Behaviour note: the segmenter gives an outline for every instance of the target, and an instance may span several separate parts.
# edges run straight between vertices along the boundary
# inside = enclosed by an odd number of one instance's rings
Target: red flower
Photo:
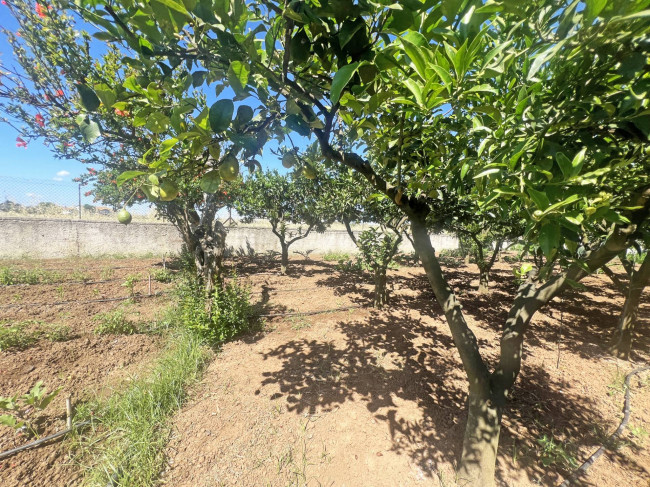
[[[144,195],[140,194],[138,194],[136,195],[137,199],[143,199],[144,197]]]
[[[44,122],[44,118],[41,114],[37,114],[35,117],[35,120],[38,125],[43,128],[45,124]]]
[[[4,0],[1,1],[2,5],[7,5],[7,2]]]
[[[86,169],[88,170],[88,172],[92,175],[96,175],[97,173],[97,172],[94,168],[90,167]]]
[[[113,184],[117,184],[116,180],[111,180],[112,185]]]
[[[27,148],[27,144],[28,145],[26,141],[20,137],[17,137],[16,140],[16,147],[20,147]]]
[[[129,113],[125,111],[120,110],[116,108],[115,110],[115,114],[119,116],[125,117],[129,115]]]
[[[67,142],[63,144],[67,147],[73,147],[74,145],[74,143],[72,142]]]
[[[61,97],[64,96],[64,93],[62,89],[60,89],[56,91],[56,95],[57,97]]]
[[[88,197],[89,196],[92,194],[92,191],[88,191],[84,193],[84,196]]]
[[[44,18],[46,17],[45,13],[47,10],[41,5],[37,3],[35,9],[36,12],[40,18]]]

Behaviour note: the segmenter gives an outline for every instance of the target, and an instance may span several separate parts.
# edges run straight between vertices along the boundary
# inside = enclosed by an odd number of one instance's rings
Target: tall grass
[[[76,441],[81,453],[82,463],[91,462],[84,477],[84,485],[136,487],[153,485],[161,472],[164,462],[164,450],[170,431],[169,418],[180,409],[187,396],[188,387],[197,381],[208,357],[208,351],[202,344],[202,340],[187,329],[178,329],[171,333],[168,347],[150,372],[132,381],[125,390],[116,392],[106,400],[99,399],[84,404],[79,410],[75,418],[76,422],[91,421],[91,428],[77,436]]]

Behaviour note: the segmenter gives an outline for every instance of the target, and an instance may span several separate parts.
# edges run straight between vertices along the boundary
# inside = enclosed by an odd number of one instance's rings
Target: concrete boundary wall
[[[137,256],[150,254],[159,255],[179,252],[182,245],[182,238],[174,226],[167,223],[135,223],[124,225],[114,222],[74,220],[22,219],[0,219],[0,258],[7,259],[24,257],[47,258],[61,258],[78,256],[127,255]],[[228,227],[227,245],[235,252],[249,253],[253,251],[260,253],[280,250],[278,239],[268,228],[241,226]],[[329,230],[323,233],[312,233],[306,238],[298,241],[291,246],[290,251],[309,252],[317,255],[332,251],[355,253],[357,249],[345,231]],[[457,237],[444,234],[431,236],[432,244],[437,250],[458,248]],[[404,252],[412,252],[411,244],[405,239],[400,248]]]

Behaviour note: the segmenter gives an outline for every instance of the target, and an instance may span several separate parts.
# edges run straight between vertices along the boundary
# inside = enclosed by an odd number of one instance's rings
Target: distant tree
[[[302,168],[286,175],[280,175],[277,171],[255,172],[238,188],[234,200],[234,207],[245,222],[250,222],[255,219],[265,219],[270,223],[273,234],[278,238],[281,249],[281,274],[287,274],[289,263],[289,249],[292,244],[307,237],[312,231],[323,232],[333,219],[328,210],[326,202],[323,197],[325,194],[318,179],[309,179],[302,174]]]

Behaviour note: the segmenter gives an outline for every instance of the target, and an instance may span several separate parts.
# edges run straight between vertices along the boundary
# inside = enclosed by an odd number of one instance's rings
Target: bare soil
[[[56,270],[66,282],[50,284],[0,286],[0,320],[5,326],[26,321],[35,321],[42,325],[52,324],[68,326],[70,330],[69,340],[58,342],[42,339],[24,350],[0,352],[0,397],[27,393],[37,381],[42,380],[49,391],[60,388],[60,393],[44,412],[33,416],[41,437],[65,429],[65,398],[70,396],[75,404],[97,393],[110,394],[112,385],[136,371],[158,354],[162,345],[158,336],[145,334],[123,335],[95,335],[94,330],[98,323],[93,319],[97,313],[111,311],[119,307],[123,308],[128,318],[135,322],[148,323],[167,305],[169,299],[164,296],[138,299],[133,303],[126,301],[97,302],[101,300],[129,296],[129,291],[122,285],[128,275],[139,274],[142,280],[134,285],[136,294],[149,295],[147,270],[163,267],[159,259],[73,259],[59,260],[11,262],[3,261],[0,265],[11,265],[27,269]],[[4,487],[17,486],[53,486],[78,485],[80,478],[79,470],[72,462],[65,443],[58,442],[34,450],[22,452],[0,462],[0,485]],[[0,452],[34,441],[4,426],[0,426]],[[171,285],[152,281],[152,293],[167,291]],[[91,283],[87,284],[68,281],[78,279],[81,274]]]
[[[393,300],[386,310],[365,308],[303,316],[268,317],[265,331],[228,344],[208,369],[197,392],[174,421],[175,433],[168,447],[168,465],[162,481],[169,486],[377,486],[454,485],[454,471],[462,440],[467,384],[448,329],[420,268],[403,267],[390,273]],[[504,486],[556,485],[578,464],[583,462],[619,424],[623,400],[622,376],[650,358],[650,298],[644,294],[633,362],[621,362],[604,352],[624,300],[603,275],[586,278],[587,291],[572,290],[536,315],[527,338],[522,372],[505,416],[498,456],[498,483]],[[340,273],[331,262],[293,260],[290,276],[277,276],[277,263],[236,264],[238,274],[251,282],[261,313],[309,312],[369,304],[372,291],[369,276]],[[586,486],[650,486],[650,456],[646,434],[650,429],[650,381],[646,375],[632,381],[632,417],[625,438],[590,468]],[[476,294],[478,268],[451,261],[446,269],[488,361],[496,363],[499,331],[516,288],[511,265],[501,261],[492,275],[492,293],[488,296]],[[555,446],[542,447],[543,438],[552,438]]]
[[[323,312],[311,315],[266,316],[264,330],[225,345],[182,411],[174,419],[174,433],[167,450],[168,464],[161,481],[168,486],[369,486],[454,485],[454,466],[461,447],[468,387],[447,327],[420,268],[404,266],[389,272],[392,302],[384,311],[368,308],[373,293],[369,276],[339,272],[333,263],[315,260],[292,260],[289,276],[278,276],[279,263],[264,261],[231,262],[241,280],[249,283],[260,314]],[[568,462],[583,462],[619,424],[623,399],[622,376],[650,359],[650,293],[644,293],[632,362],[619,361],[604,352],[624,301],[604,275],[586,278],[587,291],[572,290],[536,315],[526,341],[523,369],[505,416],[499,451],[498,478],[502,486],[557,485],[572,468]],[[101,284],[61,284],[0,287],[0,311],[3,321],[32,319],[70,325],[75,337],[67,342],[42,341],[22,352],[0,352],[0,395],[24,393],[40,378],[50,388],[63,387],[61,394],[41,419],[43,435],[64,428],[63,399],[70,394],[77,402],[99,390],[109,395],[111,385],[153,359],[160,349],[159,339],[151,335],[96,336],[92,316],[120,305],[114,302],[81,305],[29,306],[25,303],[85,300],[127,295],[119,281]],[[650,380],[646,374],[632,381],[632,417],[623,441],[610,450],[589,470],[586,486],[650,486]],[[499,262],[492,276],[492,294],[477,295],[477,267],[450,260],[445,267],[488,361],[496,363],[499,334],[515,289],[511,263]],[[69,459],[65,443],[58,443],[0,461],[0,486],[78,486],[81,472]],[[95,277],[108,265],[128,267],[113,276],[122,279],[135,267],[160,266],[159,260],[77,261]],[[134,319],[149,320],[169,301],[162,297],[146,299],[127,308]],[[0,452],[26,441],[0,426]],[[25,266],[70,268],[70,261],[26,262]],[[540,440],[552,437],[555,445],[545,452]],[[138,283],[136,291],[147,294],[146,283]],[[154,293],[169,286],[154,283]]]

